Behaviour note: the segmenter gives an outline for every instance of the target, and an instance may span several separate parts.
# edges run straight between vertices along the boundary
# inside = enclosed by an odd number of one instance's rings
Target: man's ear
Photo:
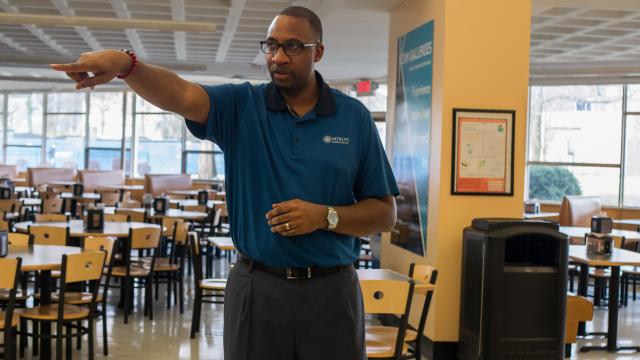
[[[314,62],[319,62],[322,58],[324,54],[324,46],[323,44],[319,44],[315,46],[314,58]]]

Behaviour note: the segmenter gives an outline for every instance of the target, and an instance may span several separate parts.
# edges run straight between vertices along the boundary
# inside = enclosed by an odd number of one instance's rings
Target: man
[[[315,13],[303,7],[288,7],[271,22],[266,40],[260,44],[265,55],[272,83],[254,86],[247,83],[238,85],[201,86],[184,80],[166,69],[138,62],[134,54],[113,50],[83,54],[75,64],[52,65],[53,69],[66,72],[76,83],[76,89],[92,87],[109,81],[119,74],[135,92],[157,106],[185,117],[188,128],[195,136],[215,141],[224,152],[227,194],[232,235],[239,253],[237,264],[230,273],[226,289],[224,331],[225,359],[324,360],[365,359],[363,307],[357,276],[352,265],[359,253],[358,236],[387,231],[394,225],[396,213],[394,196],[399,192],[370,114],[362,104],[330,88],[313,68],[324,54],[321,22]]]

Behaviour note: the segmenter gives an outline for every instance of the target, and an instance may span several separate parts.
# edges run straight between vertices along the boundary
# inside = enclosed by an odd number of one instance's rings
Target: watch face
[[[334,211],[330,211],[328,215],[328,220],[330,224],[336,224],[338,221],[338,217],[337,212]]]

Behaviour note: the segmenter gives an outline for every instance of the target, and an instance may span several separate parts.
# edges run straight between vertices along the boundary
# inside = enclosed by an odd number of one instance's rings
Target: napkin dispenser
[[[0,258],[5,257],[7,256],[8,252],[8,232],[6,231],[1,231],[0,234]]]
[[[168,208],[168,204],[169,204],[168,198],[163,196],[164,197],[158,197],[154,198],[153,203],[153,210],[158,213],[165,213]]]
[[[591,255],[609,256],[611,255],[614,244],[613,238],[609,236],[604,235],[588,234],[586,239],[586,243],[587,253]]]
[[[525,202],[524,208],[524,212],[527,214],[536,214],[540,213],[540,204],[537,202]]]
[[[601,234],[608,234],[612,233],[613,227],[613,220],[611,217],[597,216],[593,216],[591,220],[591,232]]]
[[[13,188],[8,186],[0,186],[0,199],[10,199],[12,198]]]
[[[104,210],[99,208],[95,209],[87,209],[86,226],[87,230],[104,230]]]
[[[206,207],[208,200],[208,191],[204,190],[200,190],[197,195],[198,205],[205,205]]]
[[[82,196],[84,192],[84,188],[82,184],[76,183],[77,184],[73,184],[72,189],[73,196]]]

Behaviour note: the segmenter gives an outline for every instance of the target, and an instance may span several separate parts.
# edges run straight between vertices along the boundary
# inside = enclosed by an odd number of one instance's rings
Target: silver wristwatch
[[[337,227],[339,219],[337,211],[332,207],[328,207],[328,211],[327,216],[326,218],[328,223],[327,230],[333,230]]]

